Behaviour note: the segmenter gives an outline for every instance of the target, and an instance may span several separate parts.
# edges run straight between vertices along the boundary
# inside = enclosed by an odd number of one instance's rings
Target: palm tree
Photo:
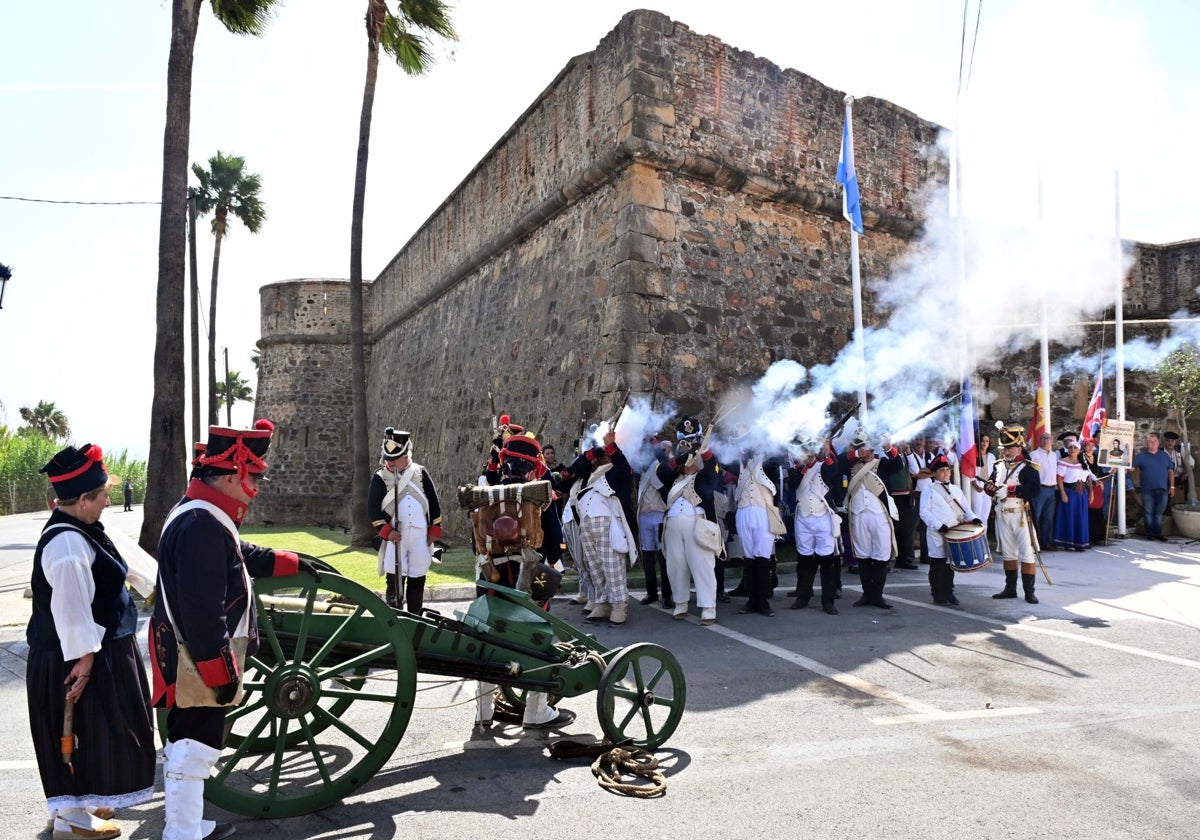
[[[250,233],[257,233],[266,217],[265,209],[259,198],[261,179],[258,174],[245,172],[245,158],[234,155],[225,155],[218,150],[216,156],[210,158],[208,171],[198,164],[193,164],[192,170],[200,185],[194,192],[197,212],[201,217],[213,212],[212,231],[215,238],[212,265],[208,341],[209,383],[209,424],[216,424],[218,420],[217,385],[215,363],[218,276],[222,240],[227,233],[230,214],[240,220]]]
[[[368,0],[366,19],[368,51],[361,113],[352,211],[350,269],[350,316],[352,379],[352,491],[350,497],[352,544],[361,546],[369,544],[374,533],[361,500],[366,496],[371,475],[367,423],[365,354],[363,320],[363,281],[362,252],[366,181],[372,112],[381,48],[409,76],[421,75],[433,65],[428,34],[456,40],[457,36],[449,16],[449,7],[441,0],[399,0],[395,13],[388,7],[387,0]]]
[[[143,524],[139,540],[144,549],[156,555],[158,536],[170,508],[179,497],[186,483],[186,464],[191,447],[186,435],[184,412],[184,336],[183,321],[185,276],[187,181],[192,76],[195,44],[203,0],[172,0],[172,26],[168,65],[166,114],[164,134],[158,269],[156,292],[156,336],[153,371],[155,387],[152,403],[147,483]],[[210,0],[214,15],[232,33],[257,35],[264,29],[276,0]]]
[[[240,373],[236,371],[228,371],[224,382],[216,383],[216,405],[225,405],[227,412],[227,425],[232,427],[231,413],[232,405],[240,401],[253,402],[254,396],[248,382],[242,378]]]
[[[46,438],[53,440],[65,439],[70,436],[70,426],[66,417],[52,402],[40,401],[35,408],[21,407],[19,411],[22,420],[32,429]]]

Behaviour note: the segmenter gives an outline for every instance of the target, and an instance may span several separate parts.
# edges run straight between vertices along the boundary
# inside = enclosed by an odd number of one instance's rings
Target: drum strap
[[[937,482],[941,487],[946,496],[953,508],[956,508],[963,517],[962,522],[968,522],[976,518],[973,514],[968,514],[967,512],[957,500],[950,491],[948,485]]]

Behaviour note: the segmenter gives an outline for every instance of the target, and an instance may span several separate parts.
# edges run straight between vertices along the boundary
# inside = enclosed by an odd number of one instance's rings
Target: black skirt
[[[69,672],[59,648],[31,647],[28,655],[26,681],[31,733],[49,810],[91,806],[128,807],[149,801],[154,793],[155,763],[155,743],[150,711],[150,692],[135,636],[131,636],[105,643],[95,655],[91,675],[74,709],[74,730],[77,741],[72,757],[73,772],[62,760],[61,741],[66,691],[64,680]]]

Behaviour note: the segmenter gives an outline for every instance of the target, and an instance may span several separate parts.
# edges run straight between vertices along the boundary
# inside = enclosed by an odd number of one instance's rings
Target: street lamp
[[[11,277],[11,269],[7,266],[1,263],[0,264],[0,309],[3,309],[3,302],[4,294],[8,281]]]

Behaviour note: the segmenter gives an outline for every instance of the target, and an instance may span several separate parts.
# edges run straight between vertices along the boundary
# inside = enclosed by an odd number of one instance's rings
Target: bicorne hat
[[[998,443],[1001,448],[1020,447],[1024,447],[1026,442],[1025,437],[1025,428],[1019,425],[1007,425],[1000,429]]]
[[[107,484],[108,476],[103,460],[103,453],[100,447],[92,444],[86,444],[79,448],[69,446],[54,455],[50,461],[38,470],[47,475],[58,499],[73,499]]]

